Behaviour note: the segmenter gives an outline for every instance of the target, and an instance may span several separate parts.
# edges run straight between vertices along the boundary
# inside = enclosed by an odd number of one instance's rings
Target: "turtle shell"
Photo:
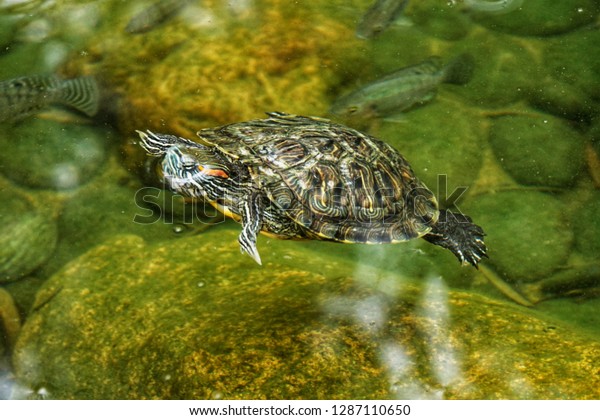
[[[352,243],[376,243],[399,242],[427,234],[439,216],[438,205],[432,192],[417,179],[405,158],[389,145],[375,138],[327,120],[279,113],[269,113],[269,118],[198,131],[198,135],[203,142],[217,148],[235,164],[247,167],[255,188],[267,196],[273,206],[305,229],[306,236]]]

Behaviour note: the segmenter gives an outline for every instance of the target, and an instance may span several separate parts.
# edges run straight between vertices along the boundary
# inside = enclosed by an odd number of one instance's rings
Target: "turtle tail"
[[[451,212],[447,210],[440,210],[439,219],[430,232],[422,238],[433,244],[449,249],[458,259],[463,265],[470,264],[477,268],[479,262],[483,257],[487,257],[487,248],[483,240],[485,233],[481,227],[473,223],[471,218],[465,215]]]

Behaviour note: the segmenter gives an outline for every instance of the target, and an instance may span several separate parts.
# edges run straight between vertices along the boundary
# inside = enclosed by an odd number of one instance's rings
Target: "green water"
[[[476,13],[459,2],[413,1],[392,25],[372,40],[358,39],[353,32],[370,1],[188,1],[179,12],[141,34],[124,31],[130,21],[152,1],[0,1],[0,81],[35,74],[60,74],[64,79],[93,74],[101,88],[100,112],[92,119],[55,105],[15,122],[4,122],[0,135],[0,279],[0,397],[5,398],[225,398],[321,398],[598,399],[600,356],[599,301],[600,269],[600,126],[597,119],[600,94],[600,5],[594,0],[559,1],[531,0],[507,14]],[[460,266],[452,253],[418,239],[397,245],[352,245],[318,241],[285,241],[261,236],[258,241],[263,266],[238,251],[239,224],[219,216],[211,207],[163,192],[153,165],[137,143],[136,128],[193,138],[198,129],[263,117],[267,110],[326,117],[381,138],[399,150],[443,205],[468,214],[485,230],[489,256],[478,270]],[[474,61],[473,75],[466,84],[440,84],[433,99],[398,116],[339,119],[327,113],[335,99],[396,70],[438,55],[446,63],[466,52]]]

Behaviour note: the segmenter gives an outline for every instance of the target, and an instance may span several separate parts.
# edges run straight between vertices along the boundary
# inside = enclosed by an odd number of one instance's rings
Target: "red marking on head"
[[[208,176],[214,176],[224,178],[229,178],[228,174],[224,171],[220,169],[201,167],[199,167],[202,173]]]

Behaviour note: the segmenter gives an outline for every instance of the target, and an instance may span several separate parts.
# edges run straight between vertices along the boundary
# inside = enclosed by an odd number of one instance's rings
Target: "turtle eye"
[[[351,115],[352,114],[356,113],[358,109],[358,107],[356,106],[352,106],[347,109],[347,113]]]
[[[197,165],[195,162],[189,161],[183,161],[181,165],[184,170],[188,171],[192,171],[196,169],[197,168],[200,170],[202,170],[202,166]]]

